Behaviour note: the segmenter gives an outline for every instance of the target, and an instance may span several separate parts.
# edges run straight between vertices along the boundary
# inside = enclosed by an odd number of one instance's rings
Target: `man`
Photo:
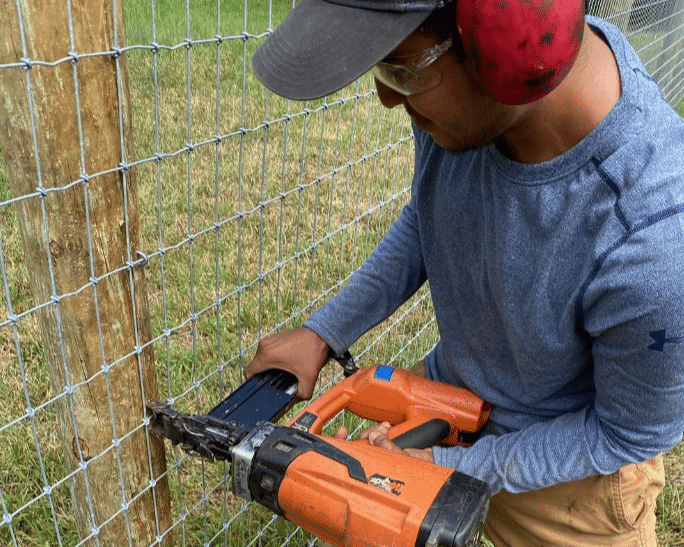
[[[493,412],[481,438],[471,447],[438,447],[409,453],[488,481],[495,493],[484,533],[497,546],[656,546],[654,502],[664,483],[660,453],[681,442],[684,419],[684,123],[667,104],[623,35],[607,22],[584,15],[569,35],[579,45],[562,67],[527,79],[517,98],[491,82],[486,70],[507,68],[507,63],[486,62],[487,37],[474,48],[471,40],[486,17],[459,18],[459,10],[479,10],[488,0],[444,6],[438,2],[404,3],[416,11],[402,13],[395,0],[303,0],[252,59],[255,73],[272,90],[290,98],[311,98],[335,91],[372,68],[380,101],[387,107],[404,106],[415,127],[416,161],[411,200],[379,246],[346,286],[299,329],[281,332],[261,341],[247,375],[269,368],[284,368],[298,375],[300,397],[309,398],[330,350],[340,353],[393,312],[428,279],[441,339],[414,371],[436,380],[467,387],[493,404]],[[523,9],[523,17],[505,18],[502,28],[523,24],[526,10],[534,16],[572,3],[490,2],[491,9]],[[387,424],[379,424],[363,434],[375,445],[400,451],[387,437]],[[507,45],[514,56],[526,45],[524,40]],[[553,40],[553,33],[543,33],[541,42]]]

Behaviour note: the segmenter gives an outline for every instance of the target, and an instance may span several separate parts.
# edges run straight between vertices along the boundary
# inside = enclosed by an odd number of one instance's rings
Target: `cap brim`
[[[262,83],[272,91],[288,99],[305,100],[320,98],[339,90],[360,77],[401,43],[430,15],[430,11],[399,13],[353,8],[320,0],[301,0],[254,55],[251,61],[252,70]]]

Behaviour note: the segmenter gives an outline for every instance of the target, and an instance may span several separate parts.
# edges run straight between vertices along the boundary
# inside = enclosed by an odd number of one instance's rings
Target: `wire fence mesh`
[[[25,3],[7,1],[3,5],[15,22],[14,58],[0,59],[0,80],[13,80],[28,98],[25,152],[39,168],[26,176],[29,191],[17,194],[11,187],[6,143],[0,143],[6,162],[0,166],[0,265],[2,280],[0,310],[0,544],[24,547],[51,545],[162,545],[172,535],[176,545],[302,545],[314,541],[300,530],[257,507],[244,505],[229,493],[227,466],[195,460],[167,445],[170,526],[164,526],[163,507],[154,507],[151,539],[141,543],[132,529],[132,503],[148,494],[156,504],[160,476],[142,470],[143,492],[127,496],[127,453],[120,447],[139,433],[142,461],[156,458],[146,431],[144,400],[122,410],[115,394],[116,371],[133,357],[143,395],[151,390],[183,412],[206,412],[241,382],[241,370],[249,361],[259,339],[281,328],[296,326],[345,283],[376,245],[409,197],[414,147],[408,118],[399,111],[382,109],[369,76],[326,99],[304,103],[287,102],[263,89],[248,69],[251,54],[292,7],[286,2],[129,0],[107,5],[117,13],[102,16],[116,22],[122,10],[126,28],[114,24],[113,43],[96,51],[81,47],[82,19],[71,16],[75,8],[65,1],[67,44],[54,45],[51,57],[34,56],[26,44],[29,23]],[[588,11],[613,20],[627,35],[674,108],[684,100],[684,0],[590,0]],[[123,275],[132,288],[125,301],[140,302],[134,292],[144,286],[148,319],[136,318],[126,347],[111,349],[106,339],[122,327],[99,312],[94,313],[98,367],[78,380],[55,376],[46,365],[48,340],[56,341],[56,362],[68,372],[65,334],[75,296],[88,295],[98,308],[106,299],[106,281]],[[38,77],[65,69],[74,92],[63,107],[76,111],[77,166],[57,166],[73,174],[59,188],[47,185],[47,166],[39,161]],[[438,337],[426,287],[389,320],[366,335],[353,349],[359,361],[409,365],[422,357]],[[50,209],[50,199],[70,193],[83,195],[86,276],[67,291],[55,280],[60,241],[51,231],[60,209]],[[93,194],[113,174],[125,197],[118,227],[127,243],[120,262],[100,265]],[[90,130],[99,131],[98,120],[85,104],[86,92],[100,95],[120,127],[119,160],[104,165],[93,163]],[[38,237],[45,254],[47,297],[38,298],[30,279],[36,267],[20,228],[29,201],[40,211]],[[95,392],[98,381],[105,424],[101,450],[85,446],[78,401],[83,393]],[[114,83],[85,85],[89,65],[99,59],[114,60]],[[98,460],[113,468],[121,487],[105,494],[95,485]],[[154,389],[142,379],[145,353],[153,353]],[[102,530],[120,518],[122,534],[111,544]],[[97,509],[105,496],[113,498],[114,512],[104,517]],[[134,427],[122,431],[117,419],[122,412],[133,415]],[[330,365],[318,387],[323,390],[339,375]],[[58,429],[72,428],[74,447],[65,447]],[[49,331],[41,314],[57,316],[55,331]],[[82,484],[81,509],[74,505],[78,484]],[[14,113],[1,120],[6,127],[15,122]],[[61,142],[49,144],[59,158]],[[77,456],[72,466],[65,463],[70,452]],[[130,115],[123,103],[129,88]],[[85,531],[76,524],[79,518],[87,523]],[[62,210],[67,222],[75,212]]]

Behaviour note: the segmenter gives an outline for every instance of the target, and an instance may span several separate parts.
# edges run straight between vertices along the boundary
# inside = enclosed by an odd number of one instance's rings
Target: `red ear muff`
[[[584,0],[457,0],[457,23],[466,59],[489,92],[501,103],[513,105],[529,103],[542,97],[557,87],[570,70],[579,52],[584,30]]]

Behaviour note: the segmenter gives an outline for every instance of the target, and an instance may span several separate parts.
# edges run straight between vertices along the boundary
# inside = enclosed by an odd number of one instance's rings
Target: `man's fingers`
[[[339,439],[346,440],[349,434],[349,433],[348,429],[344,426],[340,426],[333,435],[333,437]]]
[[[390,422],[383,422],[369,427],[363,431],[359,436],[359,440],[368,439],[370,435],[378,433],[382,434],[386,436],[389,434],[389,430],[391,426]]]
[[[387,437],[386,433],[379,431],[375,431],[370,434],[368,438],[369,443],[373,445],[378,447],[396,452],[403,452],[403,450],[399,447]]]
[[[387,436],[388,426],[387,428],[375,426],[376,428],[370,432],[367,438],[370,444],[384,449],[405,454],[429,462],[434,463],[434,456],[432,448],[420,449],[411,448],[403,449],[398,446],[391,440]],[[386,424],[380,424],[383,426]]]

